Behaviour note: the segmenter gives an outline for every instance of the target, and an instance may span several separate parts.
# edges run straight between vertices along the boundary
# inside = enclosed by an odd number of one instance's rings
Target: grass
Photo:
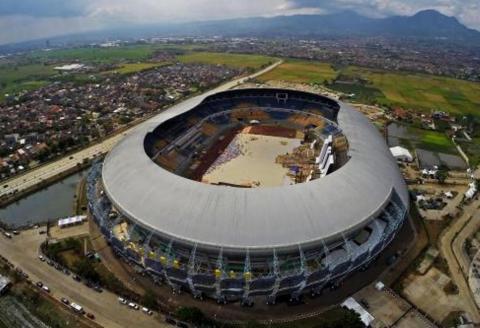
[[[290,60],[260,77],[260,81],[277,80],[299,83],[322,83],[326,81],[335,81],[328,86],[335,90],[350,94],[355,94],[352,100],[367,103],[376,103],[389,106],[399,106],[425,112],[433,110],[439,110],[459,115],[470,114],[480,116],[480,83],[461,80],[445,77],[413,73],[387,71],[351,66],[335,71],[329,64],[313,61]]]
[[[380,104],[392,106],[398,106],[415,109],[426,112],[432,110],[440,110],[455,114],[469,114],[480,115],[479,109],[480,103],[480,83],[471,82],[467,81],[444,77],[423,74],[394,72],[388,72],[366,68],[354,67],[350,66],[342,71],[342,76],[346,76],[352,78],[352,80],[359,79],[366,80],[369,87],[380,90],[382,93],[377,95],[375,100]]]
[[[420,148],[437,152],[452,153],[456,153],[454,146],[451,140],[444,134],[438,132],[416,129],[418,134],[420,135]]]
[[[57,74],[53,67],[54,66],[39,64],[27,64],[29,65],[15,66],[0,66],[0,101],[4,99],[5,94],[14,94],[24,90],[30,91],[49,83],[45,80]]]
[[[287,62],[283,63],[274,69],[259,77],[259,80],[263,81],[278,80],[296,83],[317,83],[322,84],[326,81],[329,82],[336,78],[337,74],[331,66],[330,64],[312,61],[288,60]]]
[[[405,133],[401,135],[394,135],[390,136],[398,138],[400,145],[407,148],[411,150],[418,148],[438,153],[457,154],[456,148],[452,141],[448,138],[446,134],[440,132],[422,129],[411,126],[407,126],[403,125],[406,129]]]
[[[87,47],[67,49],[62,49],[50,51],[38,51],[28,55],[28,58],[35,60],[39,60],[43,61],[50,60],[72,61],[76,60],[89,62],[110,63],[125,61],[142,61],[147,59],[152,56],[156,49],[154,45],[136,45],[134,46],[126,46],[106,48],[99,48]]]
[[[368,103],[366,104],[376,103],[378,98],[384,96],[381,91],[373,87],[359,84],[355,83],[340,83],[336,82],[328,86],[329,88],[350,95],[354,95],[349,100],[361,103]]]
[[[463,151],[465,152],[469,159],[471,165],[475,167],[480,164],[480,137],[476,137],[478,138],[473,138],[471,142],[469,141],[461,141],[457,140]]]
[[[176,57],[180,62],[185,63],[198,63],[216,65],[223,65],[234,68],[246,68],[250,69],[255,70],[259,69],[269,64],[269,63],[273,63],[276,59],[272,57],[257,55],[234,54],[228,53],[201,52],[191,52]]]
[[[104,74],[113,73],[115,72],[121,74],[130,74],[138,72],[143,71],[162,66],[164,66],[170,64],[166,62],[162,63],[156,63],[140,62],[138,63],[129,63],[121,65],[119,68],[112,70],[103,72]]]

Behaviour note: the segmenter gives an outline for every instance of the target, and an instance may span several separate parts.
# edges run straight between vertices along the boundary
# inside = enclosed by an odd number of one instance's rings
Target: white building
[[[396,160],[398,160],[406,162],[411,162],[413,161],[413,157],[409,151],[408,149],[398,146],[394,147],[391,147],[390,150],[393,156]]]

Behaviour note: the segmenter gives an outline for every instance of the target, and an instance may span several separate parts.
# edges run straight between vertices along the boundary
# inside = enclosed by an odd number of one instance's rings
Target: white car
[[[45,261],[45,257],[43,255],[39,255],[38,257],[40,261],[44,262]]]
[[[121,297],[118,298],[119,303],[124,304],[122,305],[127,305],[128,302],[123,298]]]
[[[142,312],[149,315],[153,315],[153,311],[152,311],[145,307],[142,307]]]
[[[50,293],[50,289],[46,286],[44,285],[40,288],[43,288],[41,289],[48,293]]]
[[[127,305],[131,308],[137,310],[139,309],[139,306],[136,304],[132,302],[131,302]]]

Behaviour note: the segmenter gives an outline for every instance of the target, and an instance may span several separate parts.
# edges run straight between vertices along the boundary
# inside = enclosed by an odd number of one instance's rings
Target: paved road
[[[132,310],[123,305],[119,304],[116,295],[107,291],[102,293],[98,293],[82,284],[74,281],[71,277],[64,274],[38,259],[38,250],[40,245],[45,239],[45,235],[39,235],[38,229],[26,230],[12,239],[8,239],[1,235],[0,238],[0,248],[2,255],[16,266],[20,268],[29,275],[33,282],[41,281],[51,289],[51,295],[57,299],[64,297],[83,306],[86,311],[94,314],[96,318],[95,321],[105,327],[119,328],[124,327],[169,327],[164,321],[163,316],[157,314],[153,316],[148,316],[140,311]]]
[[[461,257],[457,257],[462,251],[464,240],[471,234],[477,230],[473,230],[477,224],[477,222],[480,218],[478,209],[479,203],[477,201],[464,208],[464,213],[449,226],[442,234],[439,240],[439,248],[441,253],[447,262],[451,275],[452,279],[458,287],[460,295],[468,306],[468,308],[464,309],[469,314],[475,323],[480,323],[480,315],[466,278],[468,270],[463,273],[461,264],[462,262]],[[474,215],[472,220],[472,214]]]
[[[138,125],[123,132],[113,136],[98,144],[96,144],[65,157],[27,172],[26,173],[8,180],[0,184],[0,197],[15,191],[19,192],[30,188],[43,181],[51,178],[61,173],[73,168],[84,160],[102,154],[109,152],[124,136],[138,127]],[[273,69],[283,62],[279,61],[262,70],[245,77],[230,81],[210,91],[210,93],[224,91],[232,88],[244,82],[249,79],[257,77]]]

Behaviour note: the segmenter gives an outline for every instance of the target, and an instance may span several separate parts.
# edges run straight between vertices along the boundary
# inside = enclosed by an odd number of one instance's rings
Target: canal
[[[67,177],[53,184],[46,188],[36,192],[18,201],[0,209],[0,222],[5,223],[13,227],[18,227],[32,224],[45,222],[50,219],[55,219],[73,215],[73,208],[76,189],[78,184],[86,175],[89,169],[85,169],[75,174]]]

